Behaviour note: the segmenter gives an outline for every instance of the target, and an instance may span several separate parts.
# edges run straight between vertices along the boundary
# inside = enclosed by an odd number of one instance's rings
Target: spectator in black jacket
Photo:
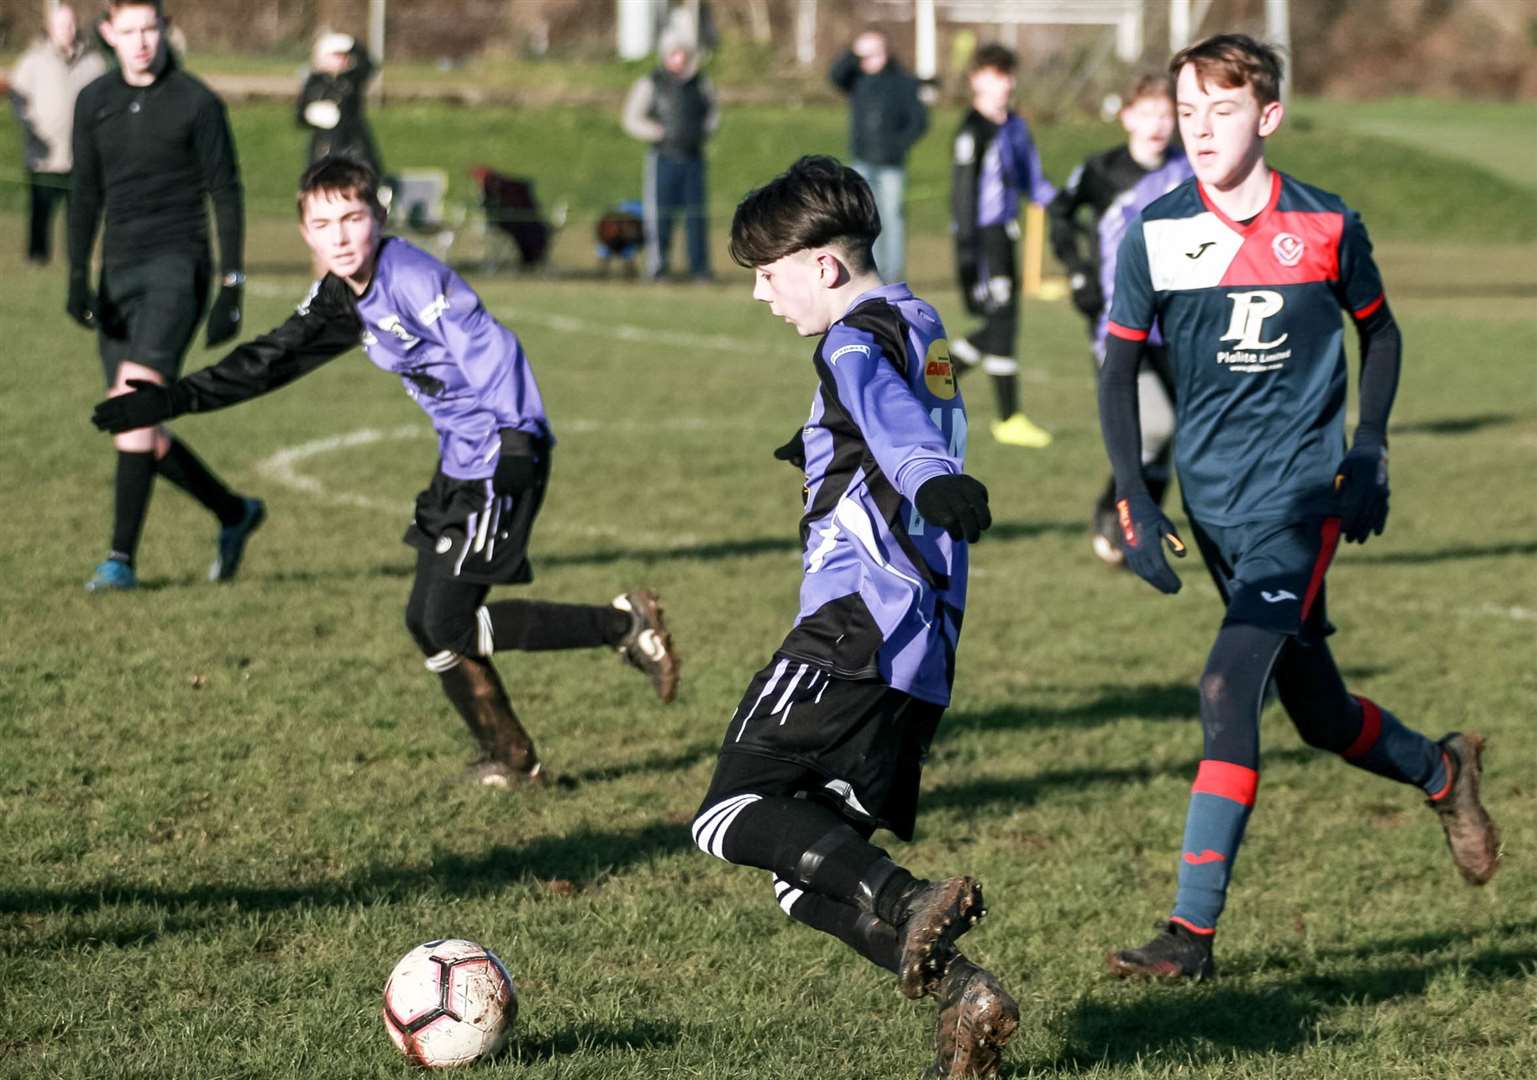
[[[889,37],[881,30],[869,30],[861,33],[834,63],[829,73],[830,81],[850,97],[851,113],[850,133],[852,166],[866,179],[875,194],[882,227],[873,249],[881,278],[888,283],[905,279],[905,231],[903,206],[906,184],[906,160],[910,150],[927,129],[928,113],[919,96],[919,81],[891,57]]]
[[[375,72],[375,65],[362,44],[348,34],[325,32],[318,37],[313,51],[311,71],[305,79],[297,105],[297,123],[312,132],[308,160],[309,165],[328,156],[344,157],[367,164],[375,175],[382,175],[382,164],[364,113],[367,84]]]

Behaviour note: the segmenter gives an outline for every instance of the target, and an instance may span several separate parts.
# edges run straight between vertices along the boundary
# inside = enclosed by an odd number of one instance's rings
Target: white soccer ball
[[[475,942],[459,939],[429,941],[406,954],[391,972],[384,991],[383,1019],[392,1043],[414,1062],[425,1067],[446,1067],[470,1064],[498,1052],[505,1044],[518,1012],[517,989],[499,957]]]

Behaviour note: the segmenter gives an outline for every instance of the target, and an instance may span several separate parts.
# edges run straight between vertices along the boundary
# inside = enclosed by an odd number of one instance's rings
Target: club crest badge
[[[1283,232],[1277,234],[1273,239],[1271,245],[1274,256],[1281,265],[1291,267],[1299,263],[1304,253],[1304,243],[1302,239],[1294,234]]]
[[[953,399],[956,394],[955,376],[946,338],[939,338],[930,343],[924,363],[924,379],[926,387],[931,394],[943,400]]]

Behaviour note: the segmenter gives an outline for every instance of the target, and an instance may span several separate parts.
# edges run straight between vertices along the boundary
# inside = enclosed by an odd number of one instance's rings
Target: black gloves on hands
[[[1388,456],[1386,446],[1366,441],[1351,448],[1338,468],[1334,483],[1343,536],[1348,542],[1364,543],[1370,535],[1380,535],[1384,530],[1389,507]]]
[[[504,429],[500,432],[501,450],[492,482],[495,494],[519,496],[540,484],[542,474],[540,442],[526,433],[512,429]]]
[[[804,439],[804,428],[797,428],[793,436],[785,443],[773,450],[774,459],[786,462],[799,469],[804,470],[806,463]]]
[[[113,434],[154,426],[178,414],[173,389],[148,380],[130,379],[127,384],[135,389],[130,393],[109,398],[98,403],[93,410],[92,421],[97,428]]]
[[[992,523],[987,490],[983,484],[966,474],[947,474],[934,477],[924,482],[916,492],[914,502],[919,514],[928,522],[945,530],[952,539],[975,543]]]
[[[1148,494],[1144,493],[1127,498],[1118,499],[1116,505],[1126,563],[1137,575],[1162,592],[1168,594],[1177,593],[1183,584],[1168,564],[1162,549],[1165,540],[1177,557],[1185,557],[1186,549],[1173,524]]]
[[[1104,297],[1098,279],[1090,274],[1074,273],[1070,278],[1072,304],[1088,319],[1097,319],[1104,308]]]
[[[209,347],[216,346],[234,337],[239,331],[242,314],[241,308],[243,287],[239,285],[225,285],[221,288],[209,314],[206,325],[206,340]]]
[[[94,330],[98,329],[97,314],[97,298],[90,286],[87,271],[71,269],[66,311],[78,324],[87,329]]]

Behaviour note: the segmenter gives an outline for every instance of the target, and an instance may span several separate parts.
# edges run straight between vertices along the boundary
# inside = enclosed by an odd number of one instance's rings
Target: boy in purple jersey
[[[370,362],[399,377],[408,394],[427,412],[438,435],[439,463],[429,487],[419,495],[405,542],[418,549],[416,573],[405,615],[407,628],[482,751],[469,776],[482,785],[505,788],[549,779],[489,657],[497,648],[531,651],[609,646],[649,677],[661,701],[672,701],[678,683],[677,663],[656,594],[644,590],[623,594],[608,605],[579,605],[520,600],[485,602],[490,585],[532,581],[526,547],[547,486],[554,440],[529,363],[518,338],[488,313],[473,290],[446,265],[400,238],[380,236],[385,215],[377,195],[377,179],[366,165],[343,158],[323,158],[303,174],[298,201],[302,235],[326,272],[285,324],[237,348],[219,362],[165,386],[132,380],[133,392],[98,403],[92,422],[111,432],[143,427],[181,414],[224,408],[281,387],[362,343]]]
[[[1018,1023],[1018,1007],[989,972],[960,956],[954,942],[985,914],[980,886],[971,876],[932,882],[916,878],[868,841],[877,827],[911,840],[922,764],[950,693],[967,580],[967,547],[991,524],[985,487],[962,471],[967,427],[942,325],[935,312],[902,284],[882,285],[871,248],[881,226],[872,191],[859,174],[828,157],[807,157],[738,204],[731,230],[731,256],[755,274],[754,296],[804,336],[821,336],[812,359],[819,383],[805,427],[775,455],[804,469],[803,578],[799,617],[768,665],[755,676],[728,725],[714,777],[692,825],[698,847],[728,862],[770,870],[778,903],[790,917],[837,938],[895,975],[905,997],[939,996],[934,1076],[991,1076]]]
[[[1019,411],[1017,340],[1019,324],[1017,251],[1020,194],[1044,208],[1057,194],[1045,177],[1030,130],[1011,104],[1016,85],[1016,54],[999,44],[979,47],[968,72],[973,103],[954,139],[951,203],[957,272],[967,310],[983,320],[980,328],[952,343],[952,357],[967,369],[979,366],[991,377],[999,416],[990,429],[998,442],[1029,448],[1045,448],[1052,436]]]
[[[1213,975],[1212,941],[1258,782],[1258,723],[1266,681],[1273,677],[1284,707],[1308,745],[1339,754],[1355,767],[1422,789],[1443,827],[1454,863],[1466,881],[1481,886],[1498,869],[1498,837],[1480,799],[1482,738],[1454,732],[1434,743],[1367,698],[1350,694],[1326,644],[1324,577],[1340,537],[1361,543],[1384,529],[1388,506],[1386,430],[1399,372],[1401,344],[1360,219],[1337,197],[1271,170],[1264,161],[1264,140],[1281,124],[1281,60],[1274,50],[1244,35],[1220,35],[1183,50],[1171,60],[1181,132],[1197,178],[1146,207],[1121,244],[1100,394],[1102,428],[1116,479],[1127,564],[1166,594],[1181,587],[1161,553],[1164,540],[1181,556],[1185,546],[1146,488],[1139,466],[1136,374],[1140,350],[1156,317],[1166,339],[1176,381],[1178,469],[1187,517],[1227,611],[1200,681],[1204,750],[1190,800],[1173,911],[1147,945],[1110,953],[1107,963],[1116,975],[1201,978]],[[1347,383],[1340,308],[1351,312],[1361,341],[1359,423],[1347,452],[1343,419]]]
[[[1141,75],[1130,87],[1118,117],[1128,136],[1125,144],[1092,156],[1075,169],[1048,209],[1052,245],[1057,258],[1069,270],[1073,303],[1087,319],[1097,373],[1104,357],[1109,298],[1113,296],[1117,250],[1128,225],[1144,206],[1190,178],[1192,171],[1182,149],[1168,145],[1175,126],[1173,92],[1167,73]],[[1173,433],[1173,381],[1162,339],[1154,328],[1144,350],[1138,376],[1143,478],[1156,503],[1161,504],[1169,483]],[[1095,506],[1092,518],[1092,549],[1101,560],[1112,566],[1124,566],[1115,507],[1115,487],[1112,475]]]

